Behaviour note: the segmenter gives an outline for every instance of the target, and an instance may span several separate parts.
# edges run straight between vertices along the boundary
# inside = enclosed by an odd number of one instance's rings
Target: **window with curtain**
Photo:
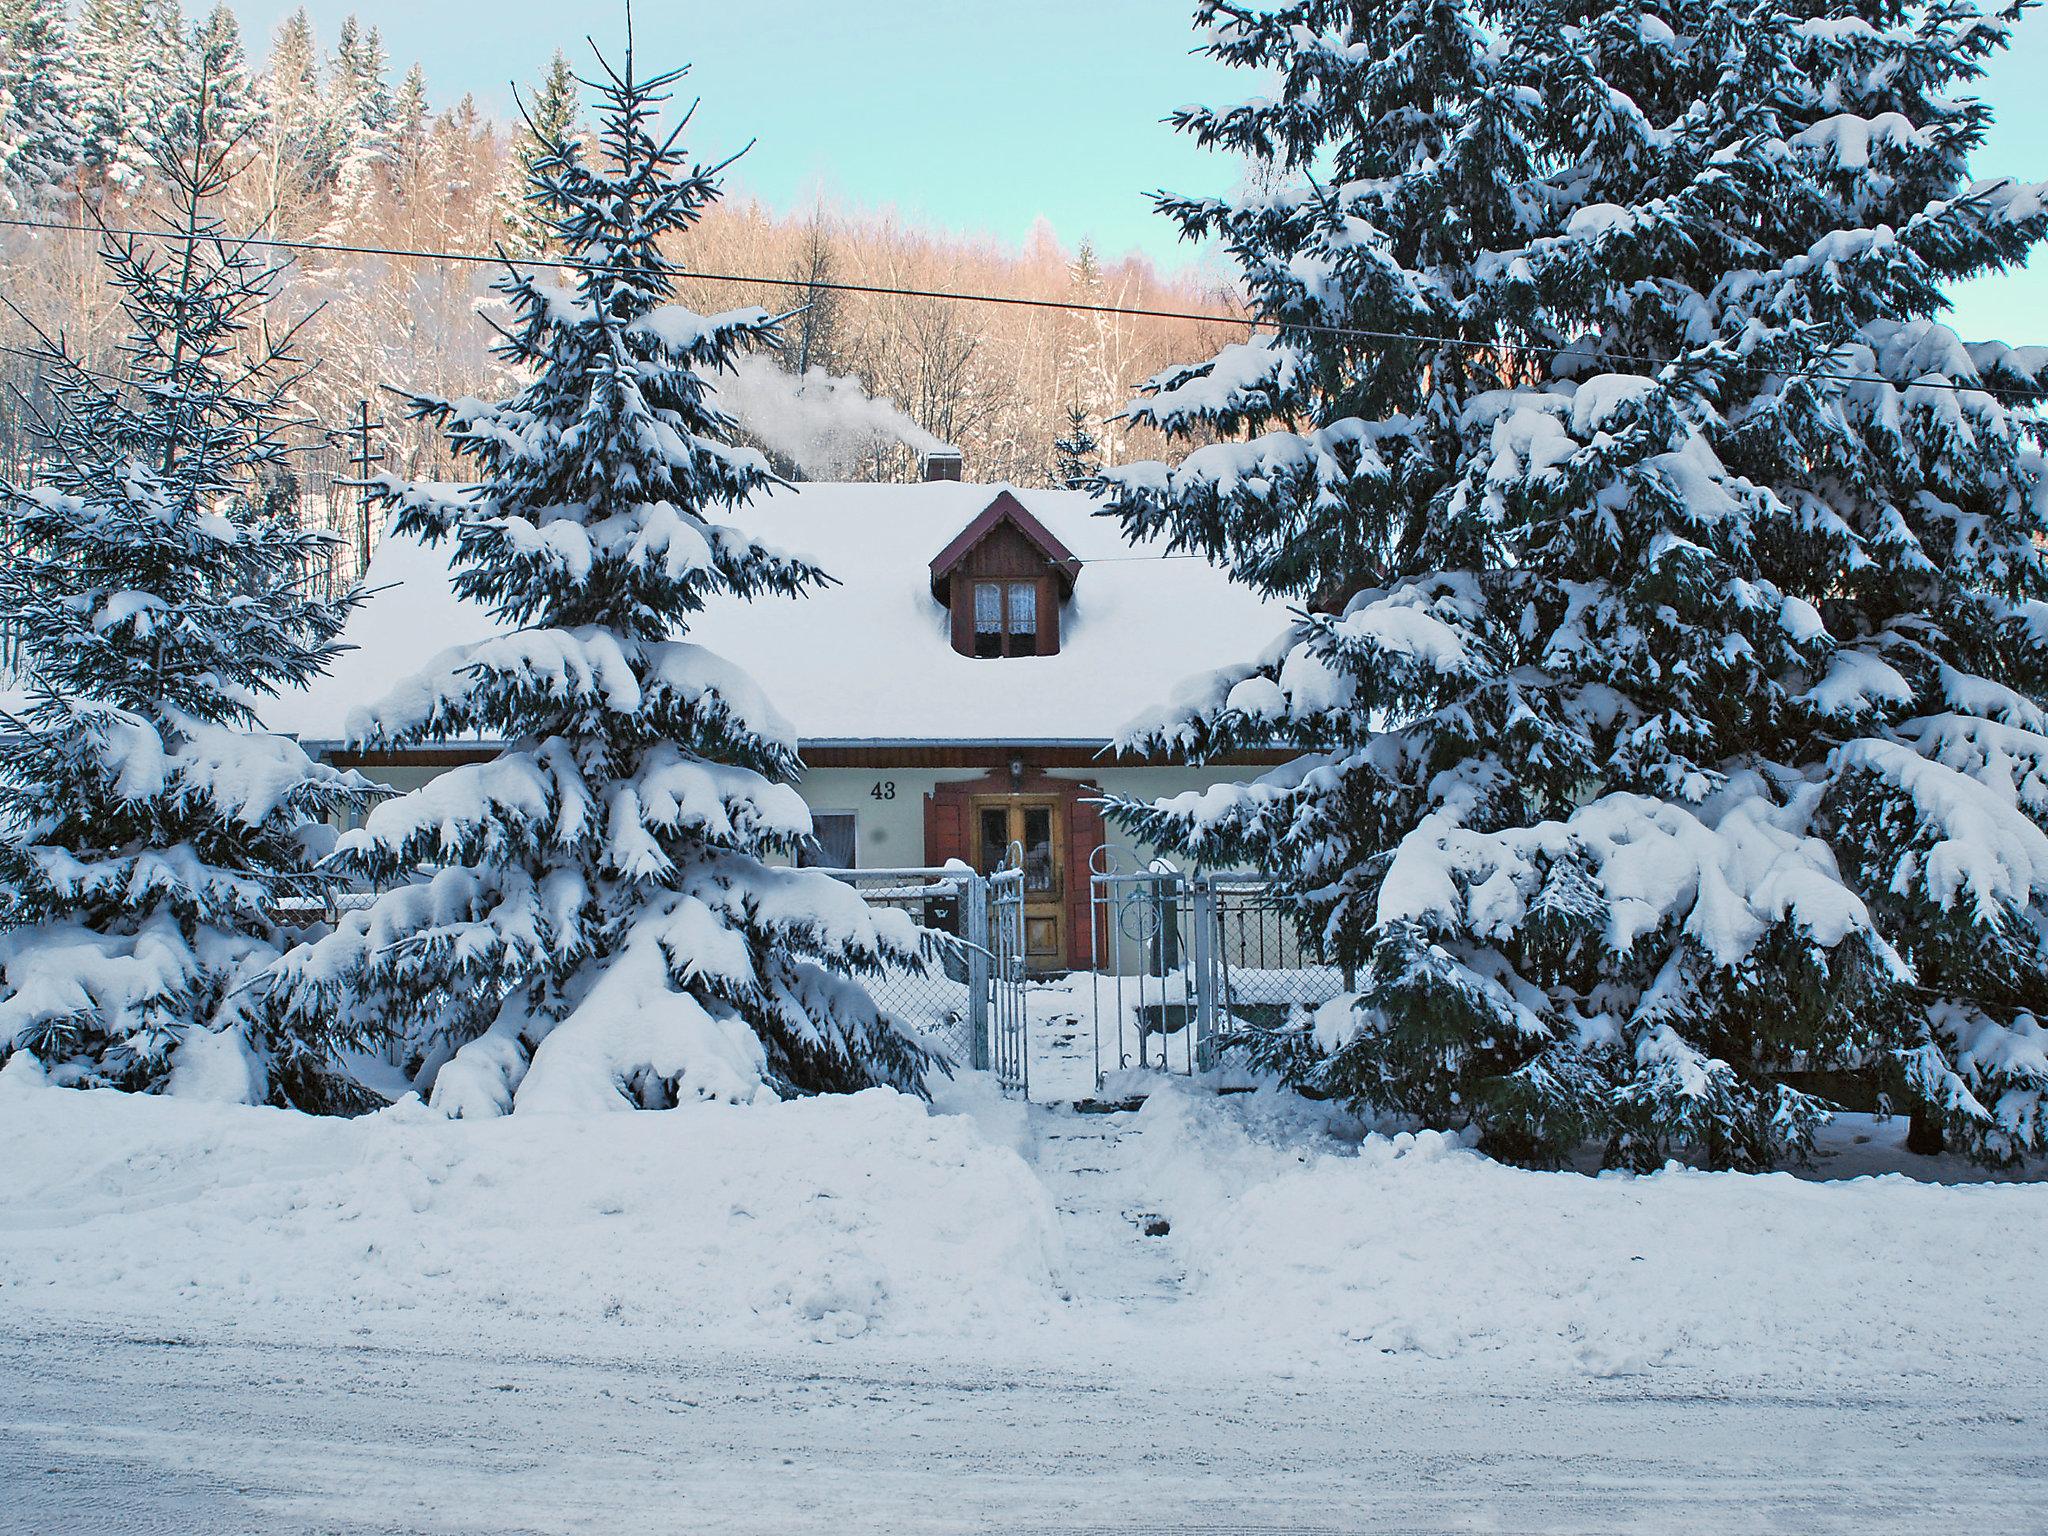
[[[980,658],[1031,656],[1040,654],[1041,584],[1036,580],[1007,579],[975,581],[971,586],[973,655]]]
[[[1034,644],[1038,628],[1037,599],[1037,584],[1028,582],[1011,582],[1008,587],[1008,619],[1006,628],[1011,635],[1026,635],[1032,637]]]
[[[813,833],[818,848],[800,850],[797,861],[800,866],[834,869],[850,869],[856,867],[857,842],[855,814],[850,812],[813,812]]]
[[[977,582],[973,589],[974,615],[974,655],[984,658],[1001,656],[1004,652],[1003,586],[996,582]]]
[[[1037,654],[1038,636],[1037,585],[1033,582],[1012,581],[1005,584],[1006,613],[1004,654],[1010,656],[1028,656]]]

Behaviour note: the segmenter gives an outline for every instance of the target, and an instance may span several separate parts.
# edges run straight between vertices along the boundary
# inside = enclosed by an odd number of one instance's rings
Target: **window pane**
[[[1001,867],[1007,854],[1009,840],[1007,811],[1000,807],[985,807],[980,810],[981,853],[979,869],[981,873],[992,873]]]
[[[799,853],[798,864],[831,868],[853,868],[856,864],[856,818],[853,813],[813,812],[813,831],[818,847],[816,851],[807,849]]]
[[[1053,817],[1051,807],[1026,806],[1023,813],[1024,829],[1024,857],[1025,883],[1028,890],[1047,891],[1054,889],[1052,833]]]
[[[1011,583],[1008,588],[1009,605],[1008,628],[1012,634],[1036,634],[1038,626],[1036,601],[1037,593],[1036,583]]]
[[[977,633],[998,634],[1002,631],[1001,598],[1002,589],[998,583],[977,583],[974,588],[975,626]]]

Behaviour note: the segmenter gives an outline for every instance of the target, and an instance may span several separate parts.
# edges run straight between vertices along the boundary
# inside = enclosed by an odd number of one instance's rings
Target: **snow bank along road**
[[[1594,1179],[1501,1169],[1438,1137],[1350,1140],[1277,1097],[1222,1101],[1167,1090],[1134,1116],[1088,1117],[957,1088],[939,1113],[887,1093],[761,1109],[449,1123],[409,1106],[356,1122],[0,1084],[0,1526],[25,1531],[661,1531],[2048,1530],[2048,1427],[2038,1401],[2048,1347],[2038,1323],[2048,1186],[1933,1187],[1894,1176],[1830,1184],[1686,1174]]]

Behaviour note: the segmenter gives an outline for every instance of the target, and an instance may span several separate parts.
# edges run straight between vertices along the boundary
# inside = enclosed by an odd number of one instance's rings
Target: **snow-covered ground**
[[[1666,1174],[1644,1178],[1525,1173],[1489,1163],[1442,1137],[1365,1138],[1278,1095],[1215,1096],[1163,1084],[1136,1114],[1005,1102],[979,1077],[951,1085],[933,1110],[889,1093],[766,1107],[448,1122],[409,1105],[352,1123],[212,1104],[49,1090],[12,1071],[0,1094],[0,1530],[64,1531],[1849,1530],[2048,1529],[2041,1279],[2048,1254],[2048,1185]],[[1893,1128],[1846,1127],[1840,1157],[1885,1161]]]

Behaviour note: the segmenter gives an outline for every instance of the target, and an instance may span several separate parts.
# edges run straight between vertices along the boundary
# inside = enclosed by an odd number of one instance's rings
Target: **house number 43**
[[[875,783],[870,792],[871,798],[881,801],[895,800],[897,787],[895,781],[882,781]]]

